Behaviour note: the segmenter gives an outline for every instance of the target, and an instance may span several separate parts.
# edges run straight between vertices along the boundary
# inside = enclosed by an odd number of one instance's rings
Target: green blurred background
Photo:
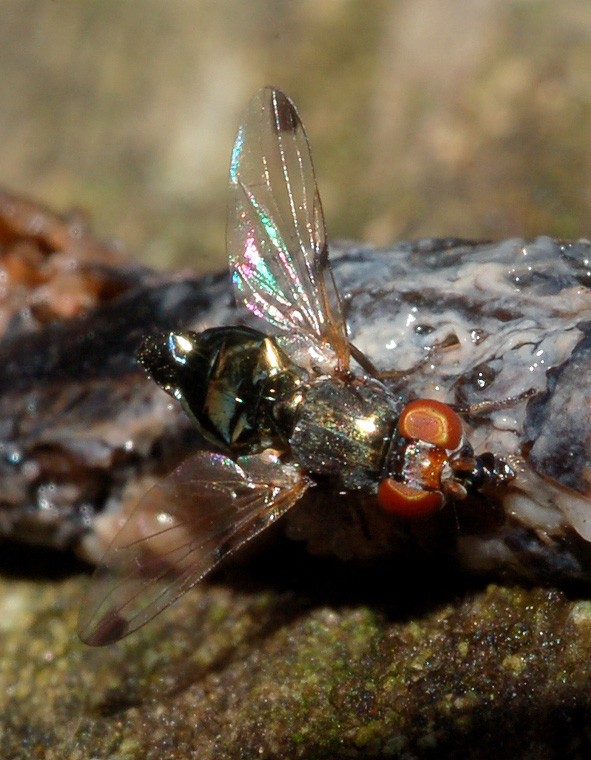
[[[591,6],[587,0],[373,0],[2,0],[0,10],[0,184],[64,210],[74,205],[88,210],[101,237],[117,237],[149,263],[163,267],[190,265],[206,271],[224,262],[225,191],[231,146],[241,115],[252,94],[265,83],[280,86],[297,102],[312,145],[330,235],[386,244],[403,237],[459,235],[480,238],[549,234],[565,238],[591,235],[591,142],[587,135],[591,114]]]

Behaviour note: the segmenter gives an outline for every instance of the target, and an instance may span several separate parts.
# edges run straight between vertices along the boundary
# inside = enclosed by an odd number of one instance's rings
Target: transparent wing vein
[[[302,334],[311,342],[336,355],[341,366],[348,367],[348,347],[346,327],[328,259],[324,219],[308,142],[302,123],[292,102],[280,91],[266,87],[255,97],[239,130],[233,152],[230,173],[230,197],[227,233],[229,258],[236,295],[252,313],[278,329]]]
[[[225,455],[208,452],[200,452],[179,466],[173,473],[151,489],[139,502],[113,541],[94,577],[80,613],[78,631],[83,641],[96,646],[111,643],[142,626],[188,590],[222,560],[288,510],[301,496],[309,483],[290,468],[284,468],[275,457],[261,455],[244,459],[242,467]]]

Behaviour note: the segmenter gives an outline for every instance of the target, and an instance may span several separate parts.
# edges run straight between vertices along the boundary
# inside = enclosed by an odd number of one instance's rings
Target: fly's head
[[[419,399],[408,403],[398,421],[398,432],[388,466],[388,476],[381,481],[378,492],[378,500],[382,508],[402,518],[410,519],[430,516],[441,509],[450,501],[461,501],[474,494],[508,485],[516,474],[503,459],[488,452],[477,457],[466,438],[462,422],[458,414],[448,404],[428,399]]]

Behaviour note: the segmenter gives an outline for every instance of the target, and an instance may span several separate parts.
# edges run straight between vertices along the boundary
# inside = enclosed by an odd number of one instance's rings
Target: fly
[[[138,629],[196,584],[221,561],[292,508],[309,489],[317,486],[371,501],[374,509],[389,512],[393,521],[426,518],[445,507],[485,491],[494,491],[515,477],[507,462],[489,452],[475,456],[458,413],[445,403],[427,399],[410,400],[388,389],[368,359],[349,342],[345,320],[329,262],[324,219],[307,137],[294,105],[281,90],[265,88],[255,96],[239,129],[231,158],[227,247],[235,297],[272,332],[237,326],[148,336],[137,358],[150,376],[181,404],[211,447],[197,452],[147,493],[135,507],[107,551],[80,613],[78,633],[90,645],[109,644]]]

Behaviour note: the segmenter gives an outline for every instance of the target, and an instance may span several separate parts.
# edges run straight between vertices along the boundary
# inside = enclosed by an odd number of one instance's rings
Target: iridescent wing
[[[288,510],[303,494],[310,482],[294,468],[282,465],[275,456],[268,453],[240,459],[242,467],[225,455],[209,452],[200,452],[180,465],[174,472],[151,489],[139,502],[113,541],[95,574],[79,615],[78,634],[85,643],[96,646],[112,643],[144,625],[202,579],[212,568]]]
[[[230,193],[227,232],[227,245],[235,293],[251,312],[275,328],[304,337],[315,350],[345,371],[349,365],[349,349],[346,326],[329,262],[324,219],[308,142],[302,123],[293,103],[279,89],[265,88],[255,96],[237,135],[230,168]]]

